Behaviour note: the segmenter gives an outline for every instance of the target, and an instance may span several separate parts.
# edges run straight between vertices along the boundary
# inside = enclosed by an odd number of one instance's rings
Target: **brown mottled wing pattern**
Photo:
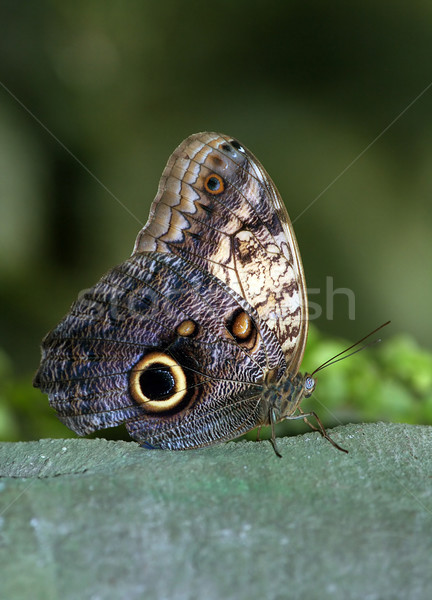
[[[274,370],[280,377],[285,367],[285,360],[277,339],[247,302],[210,273],[204,271],[182,257],[149,251],[135,256],[114,268],[74,303],[69,313],[43,341],[41,365],[33,383],[49,395],[50,403],[63,423],[80,435],[125,422],[131,436],[148,447],[171,449],[192,448],[234,438],[264,422],[267,416],[261,401],[265,371]],[[149,411],[145,403],[136,403],[130,392],[130,373],[141,358],[156,349],[168,355],[180,365],[186,379],[186,396],[174,409],[160,413]],[[236,342],[226,327],[227,319],[238,310],[248,312],[258,334],[252,346],[246,348]],[[196,325],[196,334],[189,338],[177,334],[178,324],[192,320]]]
[[[224,135],[206,132],[193,135],[186,139],[171,156],[161,178],[158,193],[152,205],[149,220],[137,237],[134,253],[153,251],[182,255],[214,275],[247,300],[256,310],[261,318],[276,335],[282,347],[289,371],[294,374],[298,371],[304,351],[308,325],[306,289],[300,255],[294,233],[285,207],[273,182],[257,159],[236,141]],[[224,192],[216,196],[205,191],[204,182],[212,174],[217,174],[223,179],[225,186]]]

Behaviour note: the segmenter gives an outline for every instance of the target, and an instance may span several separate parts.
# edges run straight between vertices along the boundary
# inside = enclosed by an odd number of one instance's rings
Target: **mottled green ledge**
[[[0,597],[18,599],[138,599],[265,598],[400,599],[423,600],[432,596],[432,427],[380,424],[340,426],[332,431],[335,440],[350,450],[345,456],[315,433],[278,440],[284,458],[277,458],[268,442],[239,442],[188,452],[146,451],[133,442],[76,439],[0,444],[0,562],[2,566]]]

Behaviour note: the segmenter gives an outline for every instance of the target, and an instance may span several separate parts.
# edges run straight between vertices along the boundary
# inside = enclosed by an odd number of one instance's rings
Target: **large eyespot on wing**
[[[235,139],[218,133],[205,132],[189,136],[172,154],[162,174],[157,195],[152,205],[149,220],[137,237],[134,253],[156,250],[183,256],[214,275],[247,300],[278,338],[283,349],[290,371],[296,373],[300,366],[306,341],[308,324],[306,287],[300,254],[292,226],[278,191],[268,174],[254,155]]]
[[[34,383],[46,392],[61,421],[80,435],[124,422],[133,438],[154,447],[179,449],[206,445],[235,437],[259,424],[262,417],[260,399],[263,379],[268,367],[283,372],[285,363],[279,344],[252,307],[215,277],[182,258],[158,253],[139,254],[115,268],[73,305],[71,311],[44,340],[42,361]]]
[[[177,408],[187,397],[188,386],[185,371],[181,364],[168,354],[160,351],[154,351],[144,355],[132,369],[130,375],[130,391],[133,399],[147,411],[157,413],[169,411]]]

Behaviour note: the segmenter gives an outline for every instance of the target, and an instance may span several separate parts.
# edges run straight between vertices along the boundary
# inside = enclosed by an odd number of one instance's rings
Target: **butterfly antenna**
[[[313,371],[312,377],[319,371],[325,368],[349,357],[359,352],[376,344],[377,343],[381,342],[381,339],[377,339],[370,342],[355,350],[346,356],[342,356],[360,344],[374,334],[386,326],[390,324],[391,321],[389,320],[372,331],[349,347],[345,349],[336,355],[326,361]]]

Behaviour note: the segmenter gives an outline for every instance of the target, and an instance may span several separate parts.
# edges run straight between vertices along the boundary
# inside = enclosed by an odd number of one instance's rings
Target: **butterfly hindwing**
[[[277,340],[248,303],[210,274],[203,271],[183,258],[159,253],[141,253],[115,268],[73,305],[69,315],[44,339],[42,363],[35,383],[49,394],[51,403],[64,423],[80,435],[124,422],[133,438],[155,447],[183,448],[207,444],[222,438],[231,439],[252,428],[260,418],[260,396],[264,375],[270,369],[282,373],[285,367],[284,357]],[[187,389],[179,401],[165,410],[157,411],[131,391],[131,372],[140,361],[156,353],[168,357],[183,371]],[[232,332],[232,321],[245,314],[253,329],[248,341],[236,340]]]

